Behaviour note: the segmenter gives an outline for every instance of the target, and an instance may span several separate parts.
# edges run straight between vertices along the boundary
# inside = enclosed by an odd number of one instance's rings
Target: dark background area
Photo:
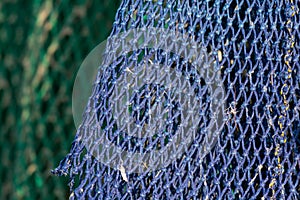
[[[50,172],[68,152],[75,135],[75,127],[72,114],[72,90],[77,71],[85,56],[98,44],[107,38],[111,30],[116,12],[120,4],[120,0],[82,1],[84,0],[72,1],[68,0],[64,1],[54,0],[47,1],[39,0],[32,1],[0,0],[0,157],[1,161],[0,168],[1,189],[0,199],[68,199],[68,177],[55,177]]]

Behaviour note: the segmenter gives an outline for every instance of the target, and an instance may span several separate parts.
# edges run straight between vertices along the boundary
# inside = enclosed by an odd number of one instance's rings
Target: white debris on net
[[[124,181],[128,182],[128,180],[125,169],[123,165],[119,165],[119,169],[121,173],[121,175]]]

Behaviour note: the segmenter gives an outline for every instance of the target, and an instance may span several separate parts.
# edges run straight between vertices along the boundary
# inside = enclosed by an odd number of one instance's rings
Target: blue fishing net
[[[300,35],[300,2],[291,0],[186,0],[123,0],[117,13],[107,50],[108,58],[100,67],[90,99],[70,152],[53,172],[55,175],[70,175],[70,199],[300,199]],[[142,38],[141,44],[148,38],[140,35],[140,31],[133,32],[127,45],[113,36],[137,28],[144,30],[169,30],[170,32],[159,31],[159,37],[166,35],[184,35],[181,40],[193,40],[201,47],[199,54],[177,53],[174,49],[184,49],[182,44],[176,42],[173,51],[167,51],[171,39],[160,40],[161,46],[151,48],[147,46],[136,49],[125,45],[133,46]],[[208,77],[218,77],[218,85],[224,93],[217,101],[222,118],[213,129],[208,129],[215,113],[210,109],[214,102],[212,89],[216,88],[210,82]],[[194,61],[199,57],[201,66],[210,66],[212,70],[208,73],[194,66]],[[133,50],[118,54],[113,50],[120,48]],[[101,143],[106,140],[116,148],[110,149]],[[185,140],[192,133],[191,141]],[[167,160],[164,152],[172,158]],[[173,142],[178,131],[177,142]],[[143,155],[136,159],[135,155]],[[185,49],[191,49],[192,45]],[[164,149],[170,147],[169,151]]]

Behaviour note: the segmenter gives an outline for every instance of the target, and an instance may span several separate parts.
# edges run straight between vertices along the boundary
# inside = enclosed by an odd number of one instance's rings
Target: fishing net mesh
[[[123,0],[117,13],[110,38],[120,33],[139,28],[160,28],[183,34],[196,41],[207,54],[206,60],[213,68],[212,77],[219,72],[224,91],[224,99],[217,99],[225,105],[223,117],[214,141],[209,140],[212,136],[206,131],[212,116],[209,107],[213,104],[210,84],[205,73],[200,74],[189,60],[193,59],[186,52],[184,56],[158,49],[145,47],[115,56],[113,49],[126,48],[122,42],[113,42],[106,53],[111,55],[112,62],[104,62],[105,67],[100,67],[91,95],[70,152],[52,173],[59,175],[70,175],[70,199],[261,199],[300,199],[300,64],[300,36],[299,27],[300,23],[299,2],[279,0],[270,1],[264,0],[209,0],[205,1],[155,0]],[[193,131],[193,142],[173,146],[172,152],[181,147],[182,154],[161,167],[154,168],[143,162],[135,169],[126,168],[132,165],[133,153],[163,152],[178,131],[183,137]],[[109,152],[100,142],[105,139],[117,147],[114,152]],[[120,166],[112,155],[119,155],[123,152],[132,152],[123,158]],[[135,32],[131,41],[132,47],[140,37],[139,33]],[[83,142],[86,137],[94,138],[88,145]],[[203,150],[204,145],[210,144],[211,148]],[[152,159],[151,154],[143,160]],[[183,110],[192,111],[185,115]],[[151,114],[150,110],[155,110],[155,115]],[[203,54],[199,54],[199,58],[204,58]],[[188,127],[189,121],[193,127]],[[182,49],[182,45],[176,44]]]

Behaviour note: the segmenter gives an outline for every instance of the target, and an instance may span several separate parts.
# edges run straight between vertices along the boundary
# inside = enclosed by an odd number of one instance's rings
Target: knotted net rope
[[[291,0],[185,0],[123,0],[117,13],[107,50],[107,57],[100,68],[81,125],[78,130],[70,152],[53,172],[58,175],[70,175],[70,199],[300,199],[300,193],[300,44],[300,2]],[[133,48],[136,44],[145,42],[147,38],[139,31],[133,32],[126,44],[114,36],[134,29],[151,30],[168,30],[172,33],[184,35],[171,51],[166,51],[172,39],[160,40],[160,46]],[[208,80],[217,78],[225,94],[221,98],[212,95],[213,84]],[[193,47],[184,45],[184,39],[198,43],[201,50],[196,54],[184,51]],[[214,112],[210,109],[217,98],[218,110],[223,115],[221,120],[214,120]],[[117,54],[119,48],[132,50]],[[211,120],[220,122],[211,129]],[[209,65],[212,71],[200,71]],[[200,68],[194,65],[199,57]],[[160,36],[169,35],[161,31]],[[103,144],[104,139],[109,143]]]

